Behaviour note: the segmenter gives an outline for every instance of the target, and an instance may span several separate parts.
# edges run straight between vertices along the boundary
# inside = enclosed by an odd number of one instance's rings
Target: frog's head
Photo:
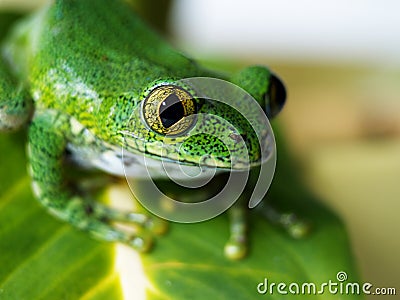
[[[267,118],[273,117],[281,110],[286,98],[285,89],[281,81],[265,67],[248,67],[232,77],[231,83],[217,79],[207,78],[194,78],[182,80],[166,80],[158,81],[144,92],[141,103],[137,106],[124,133],[128,150],[144,153],[148,156],[189,165],[199,165],[205,167],[211,167],[241,169],[260,164],[262,159],[267,157],[271,153],[274,141],[269,123]]]

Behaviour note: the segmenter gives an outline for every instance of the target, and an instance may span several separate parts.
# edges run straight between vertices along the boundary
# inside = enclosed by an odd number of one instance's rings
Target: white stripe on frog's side
[[[146,157],[143,155],[127,152],[123,152],[122,148],[107,146],[104,151],[96,151],[96,147],[86,146],[77,146],[69,143],[68,148],[72,155],[72,159],[80,165],[84,167],[94,167],[102,170],[108,173],[118,176],[126,176],[132,178],[148,178],[150,174],[152,179],[168,178],[172,178],[180,180],[188,180],[210,178],[215,174],[215,170],[211,168],[202,168],[195,166],[182,165],[177,162],[166,160],[162,161],[157,159]]]

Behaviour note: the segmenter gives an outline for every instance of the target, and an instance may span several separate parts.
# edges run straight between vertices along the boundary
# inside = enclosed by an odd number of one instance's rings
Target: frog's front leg
[[[123,242],[140,251],[145,251],[150,248],[152,241],[151,235],[144,230],[133,233],[119,229],[109,222],[118,220],[127,221],[139,224],[142,229],[149,220],[145,215],[132,213],[126,214],[117,212],[74,192],[65,179],[63,161],[71,130],[70,120],[67,116],[51,111],[36,113],[29,130],[29,140],[28,151],[33,190],[40,203],[48,209],[55,216],[70,223],[75,227],[88,232],[93,236],[103,240]]]
[[[248,231],[246,194],[245,192],[232,207],[228,211],[230,226],[230,236],[228,241],[225,246],[224,251],[225,255],[230,259],[237,260],[242,258],[248,253],[247,237]],[[310,223],[294,214],[293,212],[282,212],[269,203],[265,201],[257,205],[257,211],[261,213],[268,221],[281,227],[288,232],[290,236],[297,239],[305,237],[311,229]]]
[[[9,131],[17,129],[27,122],[30,117],[32,109],[32,102],[20,85],[20,88],[14,83],[11,76],[2,60],[0,60],[0,131]]]

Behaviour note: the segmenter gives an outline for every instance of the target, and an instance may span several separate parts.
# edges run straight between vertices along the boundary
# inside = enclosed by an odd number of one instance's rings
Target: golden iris
[[[180,87],[173,85],[162,85],[153,89],[146,98],[143,103],[143,116],[146,123],[153,131],[163,135],[180,135],[191,129],[195,121],[196,103],[191,95],[185,90]]]

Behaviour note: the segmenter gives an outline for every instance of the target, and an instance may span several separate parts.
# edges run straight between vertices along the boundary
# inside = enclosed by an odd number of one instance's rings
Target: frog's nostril
[[[265,101],[266,105],[265,109],[267,114],[268,118],[272,118],[274,117],[280,112],[284,105],[286,101],[286,90],[281,80],[273,74],[272,74],[270,78],[270,81],[268,90],[264,97],[265,97]]]
[[[246,141],[245,140],[247,139],[247,135],[245,134],[241,134],[231,133],[229,136],[230,138],[236,142]]]
[[[230,138],[236,142],[239,142],[241,140],[241,136],[240,134],[232,133],[229,135]]]

